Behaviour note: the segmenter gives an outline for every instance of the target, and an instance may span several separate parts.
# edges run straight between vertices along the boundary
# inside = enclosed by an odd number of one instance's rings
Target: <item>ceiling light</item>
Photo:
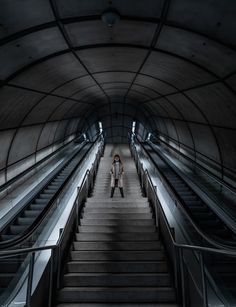
[[[120,20],[120,16],[118,12],[114,9],[112,8],[110,8],[106,10],[102,13],[101,17],[103,22],[107,24],[109,26],[107,27],[112,27]]]

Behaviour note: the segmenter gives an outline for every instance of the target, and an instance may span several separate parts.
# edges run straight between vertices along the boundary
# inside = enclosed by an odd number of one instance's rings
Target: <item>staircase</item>
[[[171,276],[168,267],[165,251],[161,243],[150,206],[146,198],[142,197],[140,186],[134,163],[130,155],[128,146],[123,145],[116,148],[107,144],[104,156],[101,160],[92,197],[88,198],[83,210],[78,229],[70,253],[63,278],[63,286],[59,291],[57,297],[57,307],[99,306],[144,306],[177,307],[175,289],[173,288]],[[125,198],[121,198],[117,188],[112,199],[110,199],[110,170],[113,153],[120,154],[124,164],[125,173],[124,178],[124,188]]]

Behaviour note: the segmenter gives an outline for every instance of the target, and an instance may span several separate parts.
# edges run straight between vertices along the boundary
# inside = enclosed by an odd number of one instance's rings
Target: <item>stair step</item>
[[[123,213],[125,214],[119,213],[92,213],[90,212],[83,215],[85,219],[135,219],[133,220],[138,219],[150,219],[152,218],[152,214],[150,213]]]
[[[81,242],[73,242],[74,250],[92,250],[96,251],[115,250],[144,250],[142,251],[149,250],[160,250],[162,246],[161,245],[160,241],[148,242],[83,242],[79,241]]]
[[[107,303],[103,302],[105,303],[64,303],[56,305],[56,307],[179,307],[179,305],[170,303],[146,303],[142,306],[138,303]]]
[[[85,207],[83,211],[84,214],[91,213],[104,213],[108,214],[109,213],[113,214],[117,213],[122,214],[133,213],[131,214],[145,213],[149,213],[151,212],[151,208],[150,207],[138,208],[135,207],[133,208],[124,207],[120,208],[113,208],[107,207],[109,208],[97,207]]]
[[[141,274],[120,274],[98,273],[68,273],[64,275],[63,281],[63,285],[66,287],[99,287],[145,287],[149,286],[153,287],[157,286],[161,287],[166,286],[170,286],[171,283],[170,274],[166,273],[162,273],[156,274],[157,273]]]
[[[147,261],[164,260],[165,258],[163,251],[70,251],[70,254],[71,260],[80,261],[133,261]]]
[[[97,226],[79,226],[79,229],[78,229],[80,233],[89,233],[93,232],[102,233],[118,233],[116,232],[125,233],[129,232],[134,233],[138,233],[137,235],[139,235],[139,233],[155,232],[157,231],[157,229],[155,225],[147,226],[131,226],[123,225],[122,228],[118,226],[103,226],[99,225]]]
[[[99,219],[95,220],[91,219],[86,219],[84,218],[80,220],[80,224],[83,225],[95,225],[114,226],[121,226],[126,225],[143,226],[155,225],[154,219],[150,219],[132,220],[124,219],[126,220],[110,219]]]
[[[79,241],[111,241],[115,242],[124,241],[158,241],[159,237],[158,233],[137,233],[139,234],[133,233],[76,233],[76,240]]]
[[[104,197],[99,199],[93,197],[91,198],[87,198],[86,204],[87,203],[91,203],[95,204],[104,203],[110,203],[115,202],[123,204],[124,203],[129,203],[130,201],[131,200],[123,199],[120,198],[116,200],[115,199],[105,198]],[[148,206],[148,202],[147,198],[143,197],[141,199],[139,198],[135,198],[131,201],[134,203],[146,203]]]
[[[130,203],[120,203],[116,201],[109,203],[104,202],[92,203],[86,203],[85,206],[86,210],[88,208],[117,208],[122,209],[122,208],[126,209],[139,208],[150,208],[148,204],[146,202],[142,203],[141,202],[139,203],[132,202]]]
[[[99,287],[65,287],[59,291],[58,297],[58,301],[61,302],[110,302],[143,302],[143,303],[156,301],[161,302],[171,302],[176,300],[175,293],[171,287],[123,287],[110,289],[106,287],[105,288]]]

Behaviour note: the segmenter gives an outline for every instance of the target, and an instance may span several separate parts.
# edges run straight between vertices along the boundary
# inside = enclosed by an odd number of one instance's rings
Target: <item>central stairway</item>
[[[63,286],[59,291],[57,297],[57,306],[63,307],[108,306],[144,306],[177,307],[175,290],[173,286],[164,249],[159,238],[158,230],[155,225],[152,211],[147,199],[142,196],[141,190],[134,162],[130,155],[128,146],[122,145],[116,148],[107,144],[104,156],[101,160],[92,197],[87,199],[79,223],[79,228],[72,246],[63,278]],[[110,196],[110,169],[112,161],[112,156],[116,153],[120,154],[124,165],[124,190],[125,198],[121,198],[118,187],[111,200]]]

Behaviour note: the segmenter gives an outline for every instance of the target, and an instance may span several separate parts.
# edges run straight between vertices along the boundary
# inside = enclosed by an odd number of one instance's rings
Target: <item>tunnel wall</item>
[[[66,120],[64,121],[57,121],[39,125],[25,126],[13,129],[4,130],[0,131],[0,149],[1,147],[0,156],[0,186],[13,178],[60,148],[73,140],[77,135],[77,127],[78,121],[76,120],[70,121]]]

